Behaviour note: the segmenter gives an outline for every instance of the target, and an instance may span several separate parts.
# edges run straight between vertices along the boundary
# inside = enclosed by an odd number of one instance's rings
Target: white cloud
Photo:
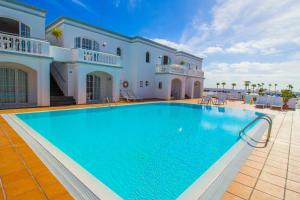
[[[90,13],[94,13],[92,9],[86,4],[81,0],[71,0],[73,3],[80,7],[84,9]]]
[[[278,88],[285,88],[288,84],[292,84],[295,86],[299,86],[295,88],[299,90],[300,82],[300,66],[299,68],[300,59],[298,60],[282,62],[252,62],[246,61],[235,63],[223,63],[221,62],[211,63],[204,68],[206,75],[206,87],[215,87],[216,82],[221,82],[225,81],[229,84],[233,82],[237,83],[239,88],[243,88],[243,84],[245,80],[249,80],[255,83],[261,83],[261,82],[274,84],[275,83],[279,84]]]
[[[242,0],[218,0],[211,10],[211,21],[203,21],[201,14],[195,16],[193,21],[186,28],[182,34],[179,46],[183,45],[193,53],[199,55],[205,55],[204,64],[206,75],[206,87],[215,86],[216,79],[219,81],[231,81],[235,80],[242,83],[245,80],[279,82],[286,84],[291,83],[300,89],[300,62],[299,58],[300,48],[300,0]]]

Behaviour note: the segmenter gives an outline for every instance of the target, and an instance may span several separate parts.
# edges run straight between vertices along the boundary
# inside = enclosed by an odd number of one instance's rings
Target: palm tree
[[[277,92],[277,88],[278,84],[276,83],[274,84],[275,90],[275,95]]]
[[[259,90],[261,88],[261,84],[259,83],[257,85]]]
[[[256,85],[257,84],[253,84],[251,85],[253,89],[253,94],[256,86]]]
[[[52,37],[53,35],[56,39],[57,40],[58,40],[62,37],[63,33],[61,29],[57,28],[53,28],[51,31]]]
[[[223,82],[221,83],[223,87],[223,91],[226,84],[226,82]]]
[[[269,95],[270,93],[270,92],[272,84],[268,84],[269,88]]]
[[[249,81],[244,81],[245,89],[247,91],[251,82]]]
[[[234,89],[237,84],[236,83],[232,83],[232,90],[234,90]]]
[[[216,84],[217,86],[217,90],[220,84],[218,81]]]
[[[293,87],[290,83],[288,86],[288,88],[291,92],[293,88]]]
[[[262,90],[263,88],[264,90],[264,87],[265,83],[261,83]]]

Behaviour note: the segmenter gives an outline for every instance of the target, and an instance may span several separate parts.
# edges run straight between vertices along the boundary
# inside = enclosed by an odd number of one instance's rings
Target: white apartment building
[[[188,98],[199,98],[203,93],[204,74],[202,70],[202,58],[172,48],[141,37],[130,37],[120,34],[73,19],[62,16],[45,28],[46,11],[13,1],[0,0],[0,108],[28,106],[47,106],[51,104],[56,105],[72,102],[72,98],[78,104],[95,103],[109,101],[118,101],[120,97],[133,98],[181,99]],[[55,27],[63,32],[61,38],[55,38],[51,32]]]

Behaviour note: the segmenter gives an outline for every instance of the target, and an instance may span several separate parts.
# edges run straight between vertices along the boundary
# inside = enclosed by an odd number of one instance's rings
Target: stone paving
[[[246,105],[241,102],[235,101],[229,101],[226,107],[235,107],[263,112],[274,115],[272,133],[270,142],[266,148],[255,148],[242,167],[232,183],[223,196],[223,200],[235,200],[252,199],[263,200],[272,199],[300,200],[300,110],[283,112],[267,109],[255,109],[253,105]],[[30,148],[6,122],[1,116],[0,119],[0,200],[29,199],[51,199],[55,200],[64,199],[73,199],[66,190],[33,152]],[[91,105],[76,105],[65,107],[55,107],[22,109],[0,110],[0,114],[6,113],[27,112],[46,110],[77,108],[86,107]],[[185,100],[179,102],[197,103],[197,100]],[[100,104],[92,106],[104,106]],[[262,140],[266,139],[263,136]]]

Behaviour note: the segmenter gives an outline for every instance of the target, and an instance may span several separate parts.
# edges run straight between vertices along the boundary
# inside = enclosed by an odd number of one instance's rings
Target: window
[[[150,63],[150,53],[148,52],[146,52],[146,63]]]
[[[143,81],[140,81],[140,87],[143,87]]]
[[[22,23],[21,24],[21,37],[25,37],[29,38],[30,36],[30,27]]]
[[[149,81],[145,81],[145,85],[146,87],[149,86]]]
[[[75,40],[75,46],[73,47],[77,48],[81,48],[81,38],[80,37],[76,37]]]
[[[188,69],[191,69],[191,64],[189,63],[185,64],[187,65]]]
[[[117,53],[117,56],[121,56],[121,48],[119,46],[117,49],[116,55]]]
[[[158,89],[162,89],[162,82],[159,82],[158,87]]]
[[[99,43],[95,41],[93,41],[93,50],[95,51],[99,51],[100,50],[99,45]]]
[[[162,64],[164,65],[168,65],[170,62],[170,60],[168,56],[163,56],[163,59]]]
[[[0,104],[3,103],[27,103],[28,101],[28,77],[27,73],[23,71],[18,69],[8,68],[4,68],[0,67],[0,89],[1,93],[0,98]]]
[[[92,40],[84,38],[82,38],[82,48],[85,49],[92,50]]]

